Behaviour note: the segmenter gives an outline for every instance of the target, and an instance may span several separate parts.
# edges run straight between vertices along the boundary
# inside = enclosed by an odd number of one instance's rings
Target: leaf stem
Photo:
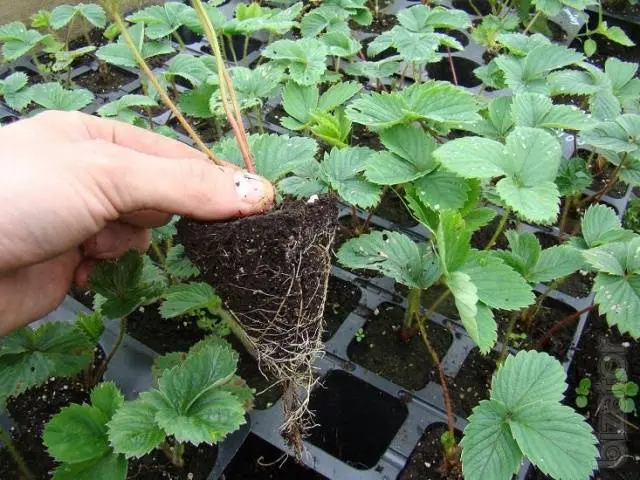
[[[258,129],[261,134],[265,133],[264,127],[263,116],[263,111],[262,106],[263,105],[259,104],[255,106],[256,112],[256,114]]]
[[[453,80],[455,85],[458,86],[458,81],[456,72],[452,57],[450,48],[448,46],[446,47],[447,51],[448,61]]]
[[[551,328],[547,332],[539,341],[535,344],[534,349],[541,350],[555,333],[565,328],[578,319],[582,314],[590,311],[595,308],[595,304],[591,304],[591,305],[566,317],[565,319],[557,323]]]
[[[420,307],[420,303],[422,290],[418,288],[411,288],[407,296],[407,308],[406,308],[403,320],[403,330],[402,337],[408,339],[411,335],[411,331],[413,327],[414,319],[419,311]]]
[[[564,203],[561,216],[560,222],[558,227],[561,238],[564,231],[568,217],[569,212],[574,202],[574,197],[570,196],[567,196]]]
[[[500,365],[506,358],[509,352],[509,346],[510,338],[515,328],[517,321],[518,316],[520,315],[520,311],[511,312],[509,322],[505,334],[502,346],[502,350],[496,364]]]
[[[121,344],[124,338],[126,329],[127,321],[127,316],[120,318],[119,325],[119,331],[117,339],[108,355],[96,371],[94,377],[94,384],[97,384],[105,373],[108,366]]]
[[[245,164],[246,169],[251,173],[255,173],[255,166],[250,151],[247,138],[232,82],[223,61],[220,46],[216,32],[205,10],[201,0],[193,0],[191,1],[213,51],[217,64],[220,83],[220,91],[223,108],[234,133]]]
[[[142,71],[149,81],[155,88],[163,102],[171,111],[183,128],[195,143],[198,148],[212,161],[218,165],[224,165],[222,161],[215,156],[187,121],[183,115],[160,84],[139,51],[124,22],[117,6],[110,2],[103,0],[103,4],[120,30],[122,37],[136,60]]]
[[[504,229],[511,211],[511,207],[507,207],[504,211],[500,221],[494,233],[485,247],[484,250],[490,250],[494,246],[500,235]]]
[[[175,31],[171,34],[179,45],[180,49],[183,50],[186,48],[184,41],[178,32],[179,31]]]
[[[36,478],[34,476],[28,468],[24,459],[18,450],[13,442],[9,433],[5,428],[0,425],[0,442],[2,442],[7,449],[12,459],[16,465],[19,471],[21,476],[26,480],[33,480]]]
[[[580,204],[580,206],[586,205],[594,201],[597,202],[607,193],[613,188],[618,181],[618,175],[626,160],[629,152],[625,152],[622,157],[620,161],[612,173],[611,177],[602,189],[583,200]]]
[[[542,13],[539,9],[526,27],[523,33],[525,34],[528,33],[531,28],[537,20],[541,14]]]
[[[246,33],[244,37],[243,48],[243,59],[247,57],[248,53],[249,41],[249,35],[247,34]]]

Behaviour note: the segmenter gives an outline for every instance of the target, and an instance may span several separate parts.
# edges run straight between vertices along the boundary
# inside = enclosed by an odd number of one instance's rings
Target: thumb
[[[146,154],[117,145],[101,141],[93,141],[99,157],[106,160],[103,164],[107,174],[99,175],[107,183],[102,187],[109,200],[120,213],[127,213],[146,209],[189,216],[200,220],[218,220],[250,215],[270,210],[274,199],[274,187],[264,178],[230,166],[219,166],[199,158],[167,158]]]

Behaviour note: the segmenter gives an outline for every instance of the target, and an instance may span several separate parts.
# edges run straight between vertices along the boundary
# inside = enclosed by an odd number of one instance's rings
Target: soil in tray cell
[[[397,194],[392,191],[387,191],[382,198],[375,210],[375,214],[379,216],[395,223],[401,227],[408,228],[415,227],[418,223],[410,213],[408,208]]]
[[[588,58],[588,62],[592,63],[600,68],[604,68],[605,61],[612,56],[624,61],[636,63],[640,61],[640,50],[637,46],[640,41],[640,30],[636,24],[609,17],[605,19],[609,28],[615,26],[620,27],[635,44],[634,46],[626,47],[609,40],[602,36],[593,37],[597,44],[597,49],[595,54]],[[598,27],[598,12],[586,12],[590,15],[587,27],[592,30]],[[582,49],[580,38],[576,38],[569,47]],[[584,33],[584,29],[579,33]]]
[[[487,0],[453,0],[453,8],[463,10],[470,14],[475,15],[479,13],[482,15],[486,15],[491,13],[491,3]]]
[[[575,298],[582,298],[587,297],[590,293],[593,285],[594,277],[593,273],[585,271],[578,271],[568,276],[559,284],[554,288],[560,291]],[[535,234],[540,242],[543,249],[549,248],[559,244],[558,238],[554,235],[542,232],[536,232]]]
[[[606,0],[602,2],[605,12],[605,16],[609,12],[615,14],[625,17],[631,17],[640,18],[640,4],[634,4],[627,0]]]
[[[451,59],[456,76],[454,80],[454,78],[449,59],[446,55],[438,62],[427,64],[426,70],[430,79],[447,81],[453,83],[457,82],[458,85],[466,87],[474,87],[480,85],[482,82],[472,71],[481,65],[471,60],[462,57],[452,56]]]
[[[580,230],[580,222],[587,208],[595,202],[591,202],[588,204],[582,204],[589,197],[586,195],[582,195],[579,202],[574,201],[569,209],[566,221],[562,232],[569,234],[574,234]],[[557,222],[553,225],[560,227],[562,212],[566,201],[566,197],[562,197],[560,204],[560,213]],[[599,202],[602,204],[616,210],[613,206],[603,202]]]
[[[314,420],[317,426],[311,430],[307,441],[355,468],[363,470],[373,468],[382,456],[408,415],[407,407],[398,399],[343,371],[333,370],[325,376],[311,394],[309,407],[315,414]]]
[[[325,322],[323,335],[322,337],[323,341],[329,340],[336,332],[348,316],[356,307],[360,300],[362,293],[359,288],[344,280],[331,276],[328,283],[327,298],[325,304],[325,311],[324,316]]]
[[[104,94],[113,92],[122,87],[130,83],[136,79],[135,75],[131,73],[113,66],[109,66],[102,72],[99,70],[92,70],[75,78],[73,81],[77,86],[88,89],[97,94]]]
[[[438,373],[419,335],[414,335],[409,342],[402,341],[397,331],[401,327],[405,309],[395,305],[384,303],[371,313],[363,329],[365,337],[359,342],[354,338],[348,348],[348,355],[351,360],[381,376],[386,378],[409,390],[418,390],[424,387],[431,380],[437,380]],[[441,358],[445,355],[452,342],[452,334],[445,328],[432,322],[427,322],[426,326],[429,339]]]
[[[233,45],[233,51],[230,45],[228,38],[224,38],[224,48],[226,57],[230,63],[236,59],[240,60],[244,58],[244,36],[234,36],[230,38]],[[259,49],[262,44],[259,40],[250,37],[247,50],[247,55]],[[206,44],[201,47],[201,52],[212,55],[211,47],[207,44]],[[233,56],[235,51],[235,57]]]
[[[187,442],[183,456],[184,466],[181,468],[174,465],[168,458],[164,452],[156,450],[138,459],[129,460],[128,474],[127,479],[144,480],[155,480],[159,479],[170,480],[205,480],[213,468],[217,457],[217,447],[204,444],[197,447]]]
[[[565,402],[583,415],[591,425],[600,443],[600,454],[599,471],[596,477],[600,480],[637,480],[640,469],[640,416],[636,413],[625,414],[619,408],[617,400],[611,393],[612,384],[616,383],[615,370],[624,367],[629,380],[640,384],[640,344],[628,335],[621,335],[616,328],[609,328],[604,317],[591,313],[586,327],[582,335],[568,373],[568,385]],[[588,378],[592,381],[587,407],[578,409],[575,403],[577,395],[575,389],[582,378]],[[530,474],[527,480],[540,480],[549,478],[536,470]],[[636,408],[639,401],[636,396]]]
[[[430,425],[425,432],[411,454],[405,467],[399,475],[398,480],[462,480],[459,475],[451,473],[444,473],[441,468],[443,460],[443,448],[440,440],[443,433],[447,431],[447,425],[440,423]],[[458,441],[461,439],[462,435],[456,431],[456,436]]]
[[[606,187],[610,181],[615,169],[608,161],[603,168],[597,172],[594,172],[594,180],[589,188],[595,192],[597,192]],[[628,189],[628,184],[618,179],[614,186],[607,192],[607,195],[613,198],[620,198],[624,197]]]
[[[493,235],[501,220],[501,214],[498,212],[493,220],[487,225],[478,230],[472,235],[471,244],[473,248],[484,249]],[[517,225],[517,221],[515,217],[511,215],[505,227],[493,247],[493,249],[508,249],[508,243],[504,233],[507,229],[515,229]]]
[[[466,418],[472,413],[472,410],[481,400],[488,399],[492,376],[497,367],[496,363],[500,354],[492,351],[487,355],[482,355],[478,349],[474,348],[468,355],[455,378],[449,380],[449,389],[455,413]]]
[[[207,333],[198,327],[194,319],[184,318],[165,320],[160,317],[156,307],[147,307],[143,312],[136,312],[129,317],[127,328],[128,333],[160,354],[176,351],[186,351],[193,345],[205,337]],[[274,381],[266,377],[260,369],[257,363],[233,336],[229,335],[226,340],[230,342],[239,355],[237,374],[243,378],[251,388],[255,389],[254,408],[259,409],[269,408],[281,395],[281,389],[277,387],[272,387]]]
[[[254,434],[250,434],[223,474],[224,480],[323,480],[325,477],[299,463],[296,459],[286,455],[279,449]]]

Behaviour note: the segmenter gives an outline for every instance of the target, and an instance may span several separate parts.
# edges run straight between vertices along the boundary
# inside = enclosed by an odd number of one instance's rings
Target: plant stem
[[[248,53],[249,39],[249,35],[245,35],[244,37],[243,50],[243,59],[247,57]]]
[[[565,198],[561,218],[558,228],[561,237],[564,231],[568,217],[568,214],[574,201],[574,197],[569,196]]]
[[[161,251],[160,247],[156,242],[152,241],[151,244],[152,249],[157,258],[161,265],[166,265],[166,257],[162,251]]]
[[[265,133],[264,127],[263,116],[263,111],[262,106],[263,105],[259,104],[255,106],[256,112],[256,114],[258,129],[261,134]]]
[[[407,307],[405,311],[403,322],[403,331],[406,333],[410,331],[413,327],[414,319],[416,315],[420,308],[420,304],[421,294],[422,290],[418,288],[410,288],[407,298]]]
[[[625,152],[622,157],[619,163],[613,171],[609,180],[603,188],[597,192],[583,200],[580,204],[582,206],[587,205],[593,201],[597,202],[607,193],[614,187],[618,180],[618,175],[628,156],[628,152]]]
[[[506,330],[503,342],[502,350],[498,359],[497,362],[498,365],[502,363],[506,358],[509,352],[509,345],[511,334],[513,333],[520,311],[511,312],[510,317],[509,323]]]
[[[231,55],[235,65],[237,65],[238,61],[237,55],[233,44],[232,37],[229,35],[224,35],[224,39],[225,37],[227,41],[227,43],[231,52]]]
[[[253,342],[246,333],[233,313],[234,312],[227,311],[223,309],[218,309],[215,314],[220,317],[228,325],[230,329],[236,337],[240,341],[247,351],[254,359],[259,360],[258,352]]]
[[[541,12],[542,11],[538,10],[532,19],[526,27],[523,33],[526,34],[530,30],[533,25],[537,20],[541,14]]]
[[[33,480],[36,478],[34,476],[28,468],[24,460],[24,459],[15,446],[8,431],[6,431],[4,427],[0,426],[0,442],[2,442],[8,451],[13,461],[16,465],[20,473],[21,477],[27,480]]]
[[[500,221],[493,235],[483,250],[490,250],[495,244],[500,235],[504,229],[511,211],[511,207],[507,207],[504,211]]]
[[[455,85],[458,86],[458,81],[456,72],[451,53],[450,49],[447,45],[446,50],[447,48],[448,61],[453,80]]]
[[[336,56],[334,59],[334,71],[335,73],[339,73],[341,60],[340,57]]]
[[[119,322],[119,331],[117,339],[108,355],[96,371],[94,377],[94,384],[98,383],[106,371],[107,368],[121,344],[124,338],[125,334],[127,321],[127,317],[122,317]]]
[[[224,64],[220,47],[215,30],[209,18],[206,13],[201,0],[193,0],[192,3],[213,51],[217,63],[220,82],[220,89],[223,108],[234,133],[246,167],[249,172],[255,173],[255,166],[250,151],[240,112],[232,82]]]
[[[469,4],[473,10],[478,16],[483,17],[482,13],[481,12],[477,6],[475,4],[473,0],[468,0]]]
[[[447,288],[435,301],[427,312],[426,317],[429,318],[436,312],[436,310],[440,304],[448,298],[451,294],[451,290]]]
[[[172,447],[166,440],[161,443],[160,448],[165,454],[172,464],[180,468],[184,466],[183,454],[184,452],[184,443],[176,442]]]
[[[591,305],[566,317],[565,319],[555,324],[552,328],[548,330],[546,334],[535,344],[534,349],[538,350],[542,349],[554,334],[559,331],[565,328],[573,322],[577,320],[582,314],[592,310],[595,308],[595,304],[591,304]]]
[[[74,14],[68,26],[67,31],[65,38],[65,51],[69,52],[69,45],[73,28],[74,27],[77,16],[75,15]]]
[[[117,6],[114,6],[111,2],[103,1],[103,4],[120,30],[122,36],[144,74],[157,91],[164,104],[169,108],[180,124],[202,152],[212,161],[218,165],[224,165],[224,163],[214,155],[191,126],[171,99],[165,90],[160,84],[155,76],[140,53],[123,20]]]
[[[428,338],[426,329],[424,325],[424,317],[420,316],[417,323],[423,341],[433,362],[438,370],[442,389],[447,417],[447,422],[448,430],[452,438],[455,438],[454,433],[454,423],[452,403],[448,387],[448,383],[437,352],[430,342]]]
[[[565,282],[568,277],[563,277],[553,281],[537,299],[533,306],[529,307],[525,313],[525,320],[528,326],[529,331],[531,331],[535,322],[535,320],[541,308],[544,301],[549,295],[552,291]]]
[[[172,35],[179,45],[180,49],[183,50],[186,48],[184,41],[180,35],[177,31],[173,31]]]

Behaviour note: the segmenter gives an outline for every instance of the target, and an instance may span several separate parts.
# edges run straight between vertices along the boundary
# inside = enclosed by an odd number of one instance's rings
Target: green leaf
[[[396,57],[392,57],[375,62],[369,61],[361,61],[351,62],[343,67],[343,71],[347,74],[354,76],[360,76],[375,79],[382,79],[390,76],[397,72],[399,66],[399,62]]]
[[[582,268],[584,262],[579,250],[567,245],[560,245],[543,250],[539,260],[531,272],[526,276],[527,280],[533,283],[544,282],[549,282],[566,276]]]
[[[166,436],[165,432],[156,424],[155,417],[157,410],[154,404],[149,399],[158,392],[153,391],[142,393],[137,399],[126,403],[116,411],[108,425],[108,431],[109,441],[115,452],[123,454],[129,457],[141,457],[159,446]]]
[[[434,153],[435,159],[443,165],[443,167],[465,178],[474,178],[487,179],[505,174],[503,169],[495,160],[502,157],[504,146],[500,143],[493,140],[477,137],[464,137],[447,142],[439,147]]]
[[[94,292],[104,296],[106,300],[101,309],[105,316],[112,318],[119,318],[127,315],[137,308],[143,300],[139,286],[142,276],[144,262],[142,256],[134,251],[130,251],[115,261],[106,261],[98,264],[91,275],[90,282],[91,288]]]
[[[633,399],[627,398],[621,398],[618,403],[620,410],[624,413],[633,413],[635,410],[635,403]]]
[[[92,406],[101,411],[107,418],[111,418],[114,414],[124,403],[124,396],[113,382],[102,382],[95,387],[91,392],[90,399]]]
[[[357,82],[349,81],[351,82],[340,82],[331,86],[326,92],[322,94],[317,102],[317,108],[324,111],[331,111],[344,104],[361,90],[362,86]]]
[[[372,156],[364,172],[368,180],[379,185],[387,185],[402,184],[420,177],[432,171],[436,166],[432,154],[436,146],[435,142],[432,137],[424,132],[421,128],[410,125],[399,125],[383,131],[380,135],[381,141],[389,151],[378,152]]]
[[[97,113],[103,117],[116,117],[117,119],[125,121],[129,123],[133,123],[135,118],[139,118],[131,108],[136,107],[154,107],[158,105],[156,101],[146,95],[128,94],[119,99],[104,105],[98,109]]]
[[[81,312],[79,312],[75,324],[78,329],[85,335],[88,340],[94,344],[97,344],[104,331],[104,318],[100,312],[92,312],[88,314]]]
[[[509,422],[511,431],[521,450],[541,471],[556,478],[589,478],[597,465],[598,450],[595,445],[597,441],[590,426],[586,423],[583,417],[575,412],[569,407],[563,405],[538,402],[529,405],[525,408],[520,408]]]
[[[514,97],[511,112],[516,125],[526,127],[556,129],[581,130],[593,126],[595,122],[588,117],[584,112],[576,107],[567,105],[553,105],[550,99],[544,95],[533,93],[520,93]]]
[[[278,40],[270,44],[263,50],[262,55],[287,68],[292,80],[301,85],[312,85],[320,80],[326,69],[325,59],[327,54],[327,48],[323,42],[313,38],[305,38],[296,41],[287,39],[283,40]]]
[[[436,234],[436,242],[441,263],[441,269],[446,276],[449,272],[454,272],[460,268],[465,262],[467,255],[470,251],[471,232],[467,230],[464,220],[459,212],[451,210],[445,210],[440,213],[438,228]]]
[[[617,326],[621,333],[628,333],[635,338],[640,337],[640,322],[638,321],[640,313],[640,276],[634,275],[627,278],[620,276],[603,273],[598,273],[594,283],[593,290],[595,293],[594,303],[599,304],[599,312],[606,315],[607,323],[611,326]]]
[[[94,406],[73,404],[64,408],[47,423],[43,435],[43,441],[49,452],[57,461],[67,463],[78,463],[97,459],[111,453],[106,433],[106,422],[110,419],[101,410]]]
[[[80,16],[97,28],[105,28],[106,24],[106,15],[103,9],[99,5],[93,4],[80,4],[76,6],[68,5],[61,5],[53,9],[50,19],[51,25],[53,29],[58,30],[64,27],[76,16]]]
[[[30,52],[44,37],[38,31],[29,29],[21,22],[11,22],[0,27],[0,41],[3,45],[2,50],[3,55],[7,61],[11,61],[16,60]]]
[[[464,205],[468,197],[469,185],[466,180],[443,169],[439,169],[424,176],[413,182],[416,194],[426,204],[435,210],[450,209],[459,209]]]
[[[596,52],[597,48],[597,44],[593,39],[589,38],[584,42],[583,49],[584,47],[584,52],[587,57],[591,57]]]
[[[138,11],[126,17],[126,20],[132,23],[142,23],[146,25],[146,34],[149,39],[158,39],[169,36],[182,25],[183,16],[190,7],[180,2],[167,2],[163,5],[154,5]]]
[[[363,208],[373,207],[379,203],[382,193],[381,187],[366,180],[362,174],[373,151],[366,147],[350,147],[341,149],[335,148],[325,154],[321,166],[322,175],[327,179],[331,187],[344,201]]]
[[[599,29],[597,33],[600,33],[607,38],[619,44],[628,47],[632,47],[636,45],[619,26],[612,26],[610,27],[606,26],[606,22],[602,22],[601,25],[604,25],[604,29]]]
[[[468,257],[466,263],[458,270],[470,276],[473,283],[476,287],[479,300],[490,307],[508,310],[516,310],[530,305],[535,299],[530,287],[523,277],[492,253],[474,251]]]
[[[282,101],[282,105],[285,111],[298,122],[300,123],[300,127],[294,130],[302,129],[304,125],[310,122],[312,112],[318,107],[319,94],[317,86],[313,85],[307,86],[300,85],[293,81],[288,81],[283,90]]]
[[[167,319],[205,309],[216,310],[221,307],[222,301],[211,286],[205,283],[185,283],[171,286],[164,295],[165,300],[161,305],[159,310],[162,317]]]
[[[19,112],[25,109],[27,105],[31,102],[31,92],[29,88],[26,88],[28,84],[28,78],[26,74],[22,72],[15,72],[8,76],[4,80],[0,80],[0,96],[3,96],[5,101],[9,107]]]
[[[182,112],[190,116],[198,118],[212,118],[216,116],[210,106],[210,102],[213,95],[219,92],[217,85],[210,83],[204,83],[197,87],[179,94],[178,101],[178,106]]]
[[[78,329],[72,324],[64,322],[44,324],[35,329],[24,327],[0,338],[0,398],[16,396],[33,386],[39,385],[52,376],[71,376],[77,373],[87,366],[92,360],[95,343],[91,341]]]
[[[431,250],[425,245],[420,246],[404,235],[396,232],[387,231],[381,232],[376,231],[350,240],[344,243],[337,253],[338,262],[350,268],[361,268],[375,270],[380,272],[411,288],[426,289],[434,283],[440,275],[437,260]]]
[[[327,55],[344,58],[352,57],[355,55],[361,50],[362,46],[359,42],[344,32],[340,31],[334,31],[323,35],[321,39],[327,47]]]
[[[173,53],[174,50],[169,39],[154,41],[145,41],[145,26],[142,22],[134,25],[128,29],[131,36],[139,52],[145,60],[152,57],[165,54]],[[117,43],[110,43],[101,47],[97,50],[96,55],[99,59],[118,66],[134,68],[138,67],[136,60],[120,34]]]
[[[640,390],[640,388],[637,383],[633,382],[628,382],[626,383],[625,394],[626,396],[633,397],[637,396]]]
[[[37,104],[46,109],[51,110],[73,111],[80,110],[88,105],[94,100],[94,96],[89,90],[81,89],[68,90],[64,88],[58,83],[54,82],[33,85],[30,89],[32,100]]]
[[[622,229],[621,222],[613,208],[601,204],[597,204],[589,207],[584,214],[581,223],[582,237],[589,248],[596,247],[603,244],[611,233]]]
[[[500,402],[491,400],[483,400],[473,409],[473,413],[469,418],[469,422],[464,431],[464,437],[460,444],[462,448],[462,460],[464,477],[468,480],[484,480],[489,478],[497,480],[508,480],[519,470],[523,457],[522,453],[512,435],[508,424],[505,420],[508,412]]]
[[[591,129],[581,133],[581,140],[585,143],[597,148],[619,153],[626,152],[633,152],[638,150],[639,146],[635,139],[640,133],[640,115],[634,114],[624,114],[614,120],[602,122]]]
[[[178,244],[172,246],[168,251],[166,257],[166,262],[165,266],[169,275],[178,280],[186,280],[198,276],[200,273],[199,269],[185,256],[183,245]]]
[[[149,399],[157,409],[154,420],[167,434],[173,435],[178,442],[188,441],[196,445],[203,442],[211,444],[220,440],[244,423],[245,406],[239,397],[228,391],[217,388],[227,383],[233,378],[238,357],[226,341],[212,337],[190,352],[185,361],[173,368],[164,372],[160,378],[158,390],[150,392]]]
[[[574,157],[569,160],[561,163],[555,182],[558,187],[559,192],[561,196],[575,197],[579,195],[592,184],[593,180],[592,176],[587,167],[585,160],[579,157]]]
[[[508,133],[514,127],[514,122],[511,113],[513,96],[502,96],[494,99],[489,102],[486,118],[465,127],[476,134],[496,140],[503,141]]]
[[[409,112],[410,108],[406,101],[396,93],[371,93],[366,95],[362,95],[351,103],[347,108],[347,116],[354,122],[369,126],[375,129],[382,129],[391,127],[398,124],[407,123],[413,119]]]
[[[169,60],[166,65],[166,70],[163,75],[167,78],[182,77],[196,87],[202,84],[210,77],[215,74],[201,58],[190,54],[180,53]]]
[[[588,399],[586,396],[578,395],[576,398],[575,402],[577,407],[580,408],[585,408],[588,404]]]
[[[124,455],[110,454],[94,460],[79,463],[69,464],[61,464],[54,470],[52,480],[92,480],[96,479],[115,480],[123,480],[127,479],[128,462]]]
[[[253,134],[248,136],[248,142],[255,164],[257,172],[272,182],[276,182],[284,176],[302,166],[313,162],[318,146],[315,140],[305,137],[290,137],[286,135],[268,134]],[[239,166],[244,166],[243,161],[234,136],[220,142],[214,146],[214,152],[222,158]]]

